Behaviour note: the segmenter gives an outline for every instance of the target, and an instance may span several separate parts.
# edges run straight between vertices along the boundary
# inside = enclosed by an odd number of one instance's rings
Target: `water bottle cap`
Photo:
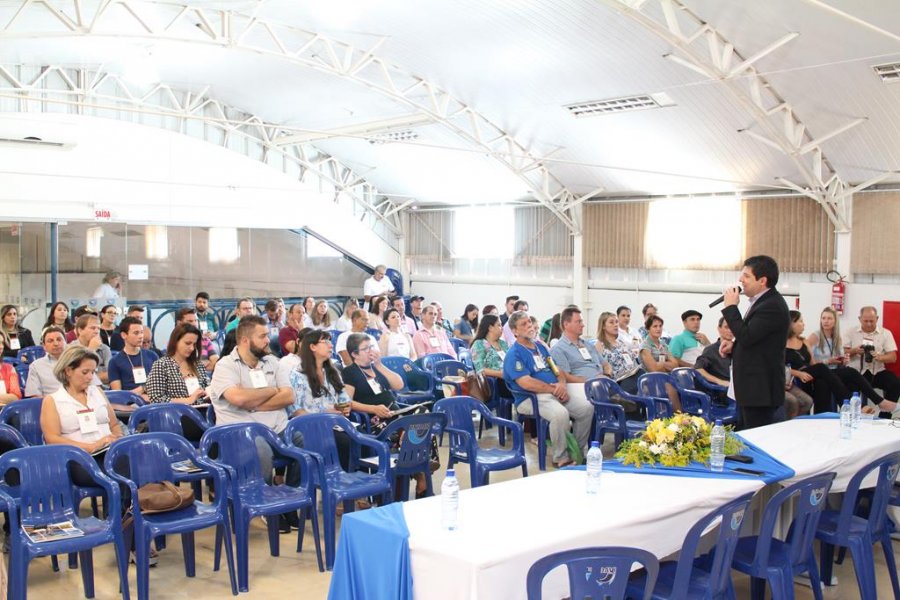
[[[451,468],[450,467],[447,471],[446,476],[449,477],[455,477],[455,469]]]
[[[721,419],[716,419],[715,424],[715,426],[722,426],[723,424]]]
[[[599,448],[599,442],[597,441],[592,441],[591,444],[591,448]]]
[[[848,399],[844,399],[843,401],[843,405],[849,405],[850,400]]]

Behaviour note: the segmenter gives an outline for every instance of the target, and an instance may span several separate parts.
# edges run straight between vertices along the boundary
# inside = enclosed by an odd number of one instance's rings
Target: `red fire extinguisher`
[[[831,293],[831,306],[839,315],[843,315],[846,291],[846,286],[844,278],[836,271],[831,270],[825,275],[829,281],[833,283]]]

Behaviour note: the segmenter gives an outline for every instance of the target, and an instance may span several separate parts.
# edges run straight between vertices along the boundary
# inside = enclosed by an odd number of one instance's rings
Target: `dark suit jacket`
[[[723,308],[722,313],[735,337],[735,343],[732,353],[732,368],[735,397],[739,407],[778,407],[784,404],[785,364],[785,345],[790,325],[790,321],[787,304],[781,294],[774,287],[758,299],[743,318],[736,305]]]

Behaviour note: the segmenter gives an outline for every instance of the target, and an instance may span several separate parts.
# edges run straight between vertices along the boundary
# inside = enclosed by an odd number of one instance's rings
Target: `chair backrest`
[[[469,348],[469,344],[466,341],[456,337],[450,336],[449,340],[457,354],[458,355],[461,350]]]
[[[433,373],[436,378],[441,379],[450,376],[458,376],[461,370],[464,377],[468,370],[462,362],[455,360],[443,360],[436,362],[433,366]]]
[[[208,426],[203,417],[197,409],[187,405],[175,403],[161,403],[159,404],[148,404],[137,408],[131,415],[129,419],[129,425],[132,431],[136,431],[141,422],[145,424],[148,432],[169,432],[184,437],[184,419],[188,419],[193,422],[202,430],[206,430]]]
[[[382,336],[382,332],[380,329],[374,328],[366,328],[365,333],[373,337],[377,340],[380,340],[381,334]]]
[[[404,287],[402,274],[397,270],[389,267],[386,271],[386,276],[390,281],[394,288],[395,294],[399,296],[404,296]]]
[[[461,348],[457,350],[458,360],[466,366],[468,370],[474,370],[474,363],[472,358],[471,351],[467,348]]]
[[[328,330],[331,335],[332,343],[335,347],[337,345],[337,341],[339,336],[343,333],[342,331],[336,329]]]
[[[611,398],[614,394],[613,389],[618,387],[612,379],[598,377],[590,380],[586,381],[584,385],[586,398],[592,402],[596,402],[611,403]]]
[[[877,532],[881,532],[886,525],[887,513],[887,507],[890,502],[894,484],[900,470],[900,450],[879,458],[863,467],[851,478],[844,496],[838,521],[838,535],[843,537],[848,534],[852,517],[857,503],[859,491],[864,479],[872,472],[878,470],[877,479],[870,502],[868,521],[868,532],[871,537]]]
[[[23,393],[26,385],[29,371],[29,364],[20,363],[14,367],[18,378],[20,389]]]
[[[528,571],[526,584],[528,600],[542,600],[541,584],[546,574],[562,564],[567,567],[569,583],[569,597],[578,600],[589,598],[608,600],[621,600],[625,598],[630,575],[634,563],[638,563],[646,569],[646,575],[643,599],[649,600],[652,596],[659,569],[658,559],[652,554],[642,549],[626,547],[591,547],[558,552],[539,559]]]
[[[390,422],[386,428],[379,433],[378,438],[383,441],[389,440],[394,433],[402,430],[404,432],[401,437],[397,455],[397,462],[394,472],[401,473],[408,470],[414,472],[415,469],[427,468],[431,457],[431,444],[432,436],[440,434],[447,421],[447,414],[436,412],[404,416]]]
[[[20,432],[29,445],[36,446],[43,445],[43,434],[40,424],[40,417],[43,398],[25,398],[13,402],[5,406],[0,413],[0,422],[12,426]]]
[[[11,426],[4,424],[0,424],[0,454],[4,453],[10,450],[20,448],[27,447],[29,444],[19,431]]]
[[[283,439],[290,445],[296,433],[301,433],[303,441],[303,448],[318,454],[322,457],[322,466],[326,473],[336,473],[342,470],[339,459],[334,434],[334,427],[337,426],[346,431],[353,429],[352,423],[346,418],[341,415],[330,413],[320,413],[316,414],[307,414],[291,419],[282,435]]]
[[[140,407],[146,405],[146,401],[139,395],[131,391],[121,390],[109,390],[105,392],[110,403],[124,405],[134,405]]]
[[[653,373],[646,373],[640,376],[638,383],[638,388],[641,394],[647,396],[663,397],[664,398],[668,397],[665,386],[667,383],[677,387],[674,378],[668,373],[655,372]]]
[[[671,374],[678,388],[689,389],[695,389],[694,373],[694,369],[687,367],[680,367],[673,370]]]
[[[147,434],[127,436],[116,441],[110,446],[105,459],[105,469],[126,477],[135,483],[138,487],[150,483],[175,480],[172,463],[196,458],[196,451],[186,440],[177,434],[166,432],[152,432]]]
[[[17,360],[22,364],[29,364],[46,355],[45,349],[41,346],[27,346],[19,350],[17,354]]]
[[[648,420],[672,416],[672,406],[666,395],[659,397],[649,395],[637,396],[626,393],[614,380],[604,377],[599,377],[589,380],[585,384],[585,392],[588,399],[594,401],[615,403],[616,397],[640,402],[646,409]]]
[[[264,480],[256,444],[256,438],[262,438],[271,445],[279,445],[272,430],[261,424],[248,422],[223,425],[211,428],[206,431],[201,439],[200,446],[200,452],[209,457],[215,456],[215,460],[232,467],[232,477],[236,478],[235,484],[239,487],[263,484]]]
[[[444,353],[432,353],[419,358],[418,362],[424,370],[434,375],[434,367],[436,363],[449,360],[452,361],[457,360],[453,357]]]
[[[468,396],[455,396],[437,401],[433,407],[433,411],[446,414],[447,421],[446,426],[465,431],[470,434],[472,440],[474,440],[475,431],[472,416],[472,411],[479,411],[483,403]]]
[[[694,569],[694,560],[701,537],[708,528],[721,518],[713,551],[707,566],[709,574],[708,584],[709,588],[707,598],[726,598],[731,575],[731,565],[735,549],[740,536],[741,527],[745,513],[754,494],[751,492],[727,503],[709,513],[698,521],[687,533],[677,565],[672,591],[672,597],[685,597]]]
[[[765,508],[756,549],[755,563],[764,567],[769,564],[769,554],[775,528],[782,514],[781,507],[795,497],[792,522],[790,526],[790,538],[788,556],[791,565],[797,565],[806,562],[812,550],[815,534],[821,514],[825,507],[828,494],[836,473],[830,472],[813,476],[800,481],[781,490],[770,499]]]
[[[0,480],[10,468],[19,471],[18,500],[21,523],[27,525],[39,525],[73,519],[78,501],[74,496],[69,467],[70,463],[78,464],[95,477],[103,477],[97,464],[85,451],[70,445],[61,445],[33,446],[12,450],[0,456]]]

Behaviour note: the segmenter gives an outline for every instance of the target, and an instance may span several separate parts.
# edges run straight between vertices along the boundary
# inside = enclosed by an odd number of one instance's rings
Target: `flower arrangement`
[[[623,442],[615,456],[621,459],[623,464],[632,464],[638,467],[646,465],[654,466],[658,463],[664,466],[687,466],[692,462],[709,463],[710,453],[710,437],[712,425],[700,417],[679,413],[670,418],[653,420],[647,424],[647,429],[641,436]],[[726,431],[725,454],[738,454],[745,446],[728,425]]]

